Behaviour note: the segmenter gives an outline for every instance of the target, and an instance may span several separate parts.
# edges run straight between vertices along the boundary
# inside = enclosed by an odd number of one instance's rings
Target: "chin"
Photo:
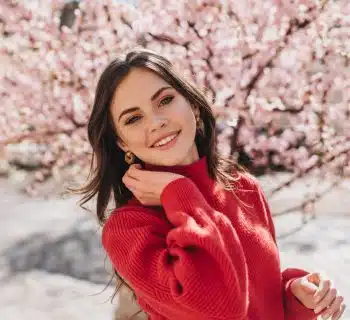
[[[179,165],[183,160],[183,158],[176,157],[176,158],[164,156],[167,158],[165,159],[159,159],[159,160],[157,164],[165,166],[172,166]]]
[[[170,154],[172,153],[170,152],[160,152],[160,154],[154,154],[147,157],[143,161],[150,164],[164,166],[173,166],[181,164],[186,158],[186,155],[184,154],[181,156],[179,156],[177,151],[177,155]]]

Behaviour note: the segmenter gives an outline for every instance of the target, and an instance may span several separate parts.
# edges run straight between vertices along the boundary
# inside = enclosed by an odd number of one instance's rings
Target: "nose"
[[[154,116],[151,120],[150,128],[150,132],[153,132],[159,130],[161,128],[166,127],[167,123],[168,125],[168,120],[164,117]]]

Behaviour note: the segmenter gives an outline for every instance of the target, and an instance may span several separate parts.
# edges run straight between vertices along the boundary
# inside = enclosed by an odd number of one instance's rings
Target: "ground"
[[[55,242],[50,240],[51,247],[45,247],[48,252],[44,258],[49,259],[51,248],[55,251],[55,259],[66,259],[65,251],[59,250],[62,246],[66,249],[67,231],[94,226],[94,218],[87,213],[77,208],[76,202],[77,198],[62,199],[57,196],[46,198],[29,199],[5,180],[0,178],[0,214],[1,218],[0,231],[0,283],[2,290],[0,297],[1,318],[7,320],[15,320],[24,318],[28,320],[66,319],[73,320],[88,319],[101,320],[112,319],[113,312],[118,302],[116,299],[113,306],[108,300],[113,292],[111,287],[101,293],[108,281],[97,267],[94,278],[83,268],[90,264],[83,261],[84,266],[72,267],[74,259],[68,260],[67,274],[53,272],[49,262],[43,269],[32,261],[41,245],[32,244],[37,234],[47,234],[50,239],[59,239]],[[310,271],[320,270],[326,272],[349,303],[350,295],[350,279],[348,275],[350,264],[350,211],[349,200],[345,197],[349,194],[350,186],[349,180],[344,180],[341,186],[327,196],[316,208],[316,218],[303,225],[300,213],[295,213],[282,217],[274,218],[283,268],[288,267],[304,268]],[[277,197],[269,199],[273,213],[297,202],[305,193],[307,181],[303,181],[290,189],[283,192]],[[277,181],[286,178],[282,175],[277,176],[265,176],[260,179],[266,193]],[[350,319],[349,307],[342,319]],[[24,260],[19,266],[16,260]],[[61,258],[57,253],[64,254]],[[98,236],[98,226],[95,232]],[[30,249],[26,250],[26,244]]]

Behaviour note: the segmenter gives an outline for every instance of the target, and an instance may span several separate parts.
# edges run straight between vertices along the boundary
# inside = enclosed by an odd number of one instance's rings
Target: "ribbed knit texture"
[[[161,206],[143,206],[135,197],[126,205],[114,211],[103,228],[102,243],[117,272],[134,288],[139,303],[151,320],[297,320],[306,320],[317,319],[312,309],[307,309],[295,298],[290,289],[291,281],[308,273],[299,269],[288,269],[281,273],[278,249],[276,243],[274,226],[266,199],[256,180],[250,176],[242,175],[237,184],[239,190],[236,195],[250,207],[241,206],[230,192],[223,189],[208,176],[206,156],[189,165],[166,167],[146,164],[146,170],[175,172],[185,176],[167,184],[161,195]]]

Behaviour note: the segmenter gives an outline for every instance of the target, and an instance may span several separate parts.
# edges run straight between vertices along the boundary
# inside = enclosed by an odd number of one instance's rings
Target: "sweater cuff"
[[[201,207],[205,206],[209,206],[206,200],[195,184],[192,180],[186,177],[182,177],[172,181],[167,185],[166,185],[161,194],[160,197],[161,202],[165,210],[176,210],[191,211],[199,203]]]
[[[296,316],[299,315],[303,315],[302,319],[313,319],[313,317],[317,317],[316,316],[313,310],[306,307],[296,298],[291,289],[291,285],[294,280],[298,279],[298,277],[288,280],[285,286],[285,297],[286,301],[288,310]],[[309,313],[309,316],[307,316],[307,313]]]
[[[315,314],[313,309],[310,309],[304,306],[299,300],[293,293],[291,289],[291,285],[293,281],[309,273],[305,271],[297,269],[289,269],[291,274],[294,273],[294,277],[288,279],[284,284],[284,293],[285,307],[285,311],[287,315],[286,319],[305,320],[316,320],[318,316],[321,312],[319,314]],[[290,272],[285,272],[288,274]]]

